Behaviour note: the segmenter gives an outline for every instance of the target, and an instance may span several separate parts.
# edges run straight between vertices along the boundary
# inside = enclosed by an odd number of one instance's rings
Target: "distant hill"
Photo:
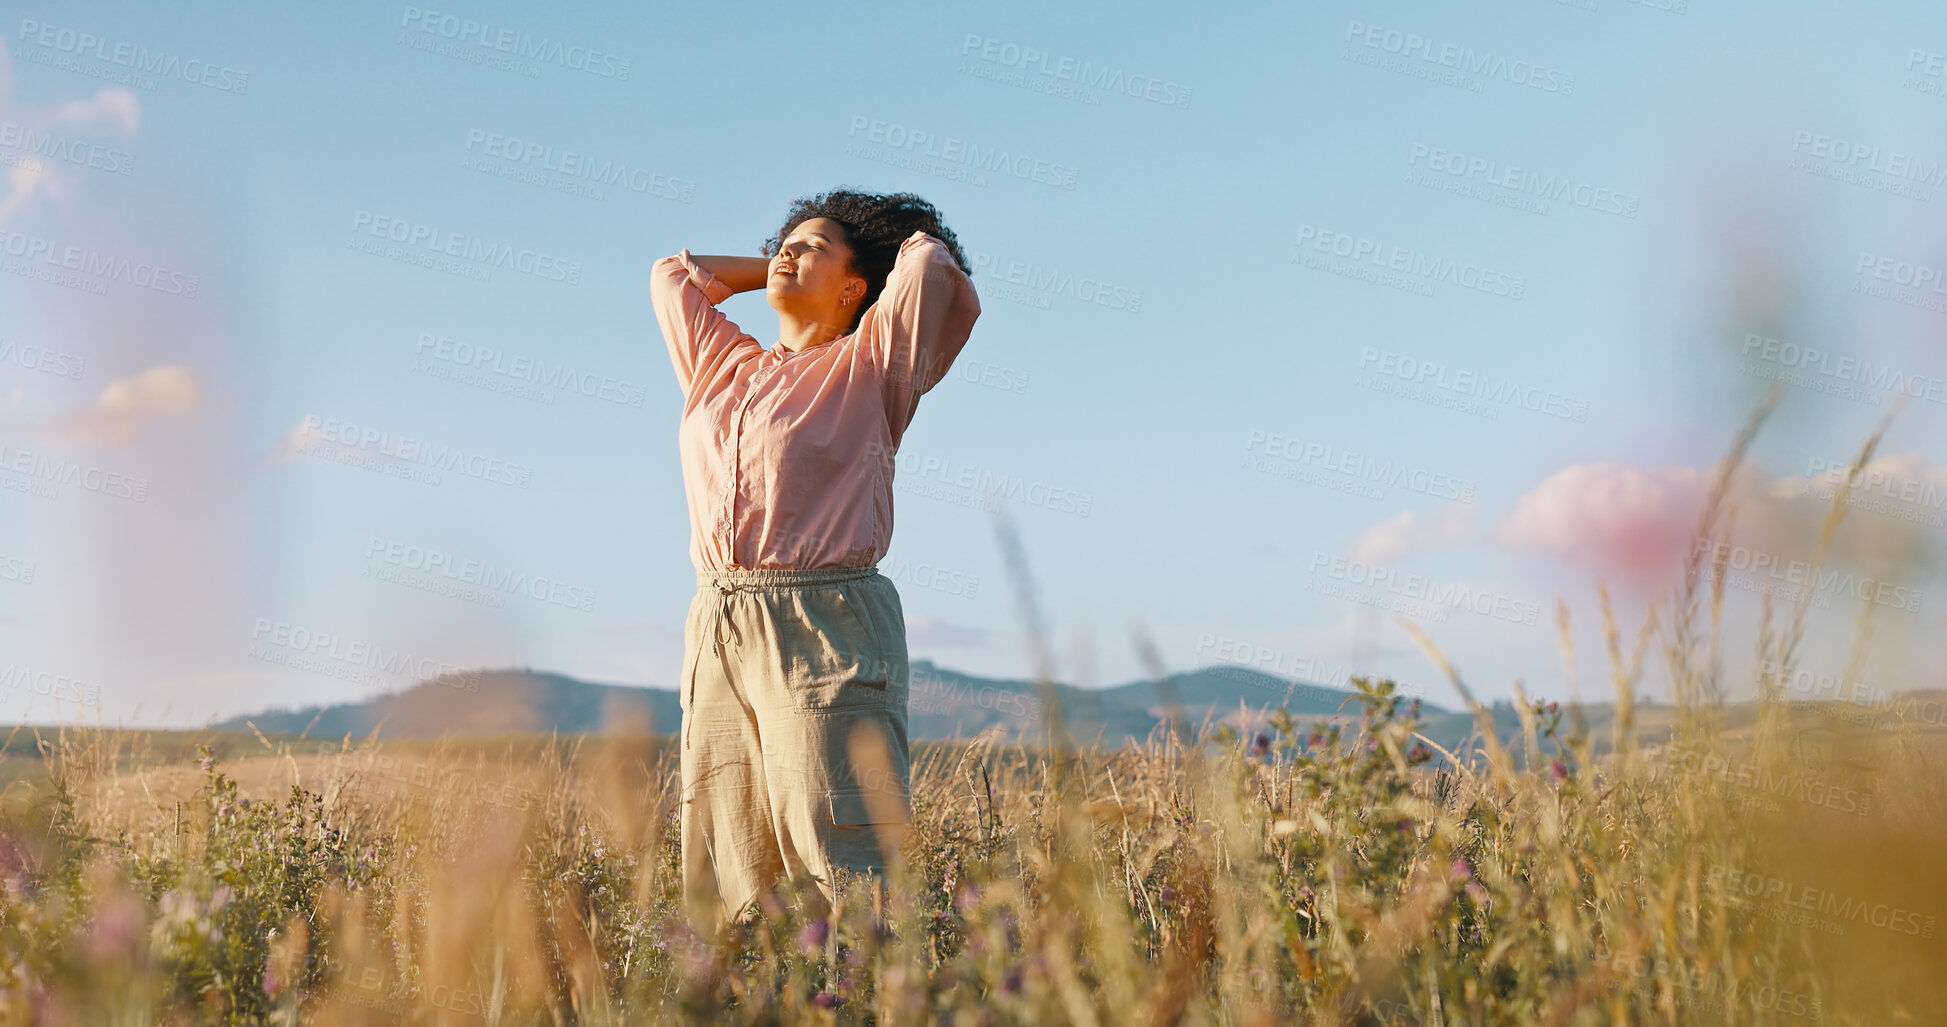
[[[262,712],[213,725],[217,730],[248,731],[251,724],[264,733],[324,739],[353,737],[414,738],[602,733],[628,729],[671,735],[680,729],[680,707],[674,690],[595,684],[556,674],[512,669],[430,679],[404,691],[355,703]],[[1336,716],[1355,721],[1361,712],[1349,691],[1297,681],[1235,665],[1217,665],[1171,676],[1162,683],[1140,681],[1099,689],[1055,685],[1070,737],[1113,746],[1147,737],[1166,717],[1160,692],[1173,692],[1190,727],[1227,721],[1245,731],[1261,729],[1281,704],[1306,727],[1314,720]],[[916,740],[952,740],[995,730],[1007,739],[1034,738],[1042,721],[1042,693],[1034,681],[983,677],[952,670],[922,659],[912,661],[908,733]],[[1837,735],[1866,728],[1889,730],[1896,716],[1847,703],[1794,703],[1794,736],[1799,746],[1828,744]],[[1477,729],[1472,713],[1448,710],[1422,700],[1423,734],[1443,747],[1458,752]],[[1911,692],[1898,699],[1903,715],[1928,735],[1947,740],[1947,690]],[[1635,732],[1642,744],[1659,744],[1669,737],[1674,711],[1668,705],[1639,701]],[[1609,749],[1615,711],[1606,703],[1581,708],[1598,752]],[[1519,739],[1521,728],[1513,706],[1497,701],[1489,711],[1503,740]],[[1726,709],[1726,725],[1734,735],[1750,731],[1757,705],[1745,701]],[[1573,730],[1566,713],[1562,729]]]
[[[346,736],[396,738],[606,732],[630,725],[669,735],[680,729],[680,707],[675,690],[595,684],[556,674],[513,669],[436,677],[405,690],[355,703],[266,711],[213,725],[220,730],[246,730],[250,724],[267,734],[336,738]],[[912,661],[908,729],[913,739],[962,739],[996,728],[1009,737],[1034,732],[1042,722],[1042,693],[1034,681],[988,678],[951,670],[924,659]],[[1227,721],[1244,728],[1258,725],[1281,704],[1303,719],[1359,712],[1348,691],[1300,682],[1240,666],[1211,666],[1167,678],[1187,724]],[[1077,739],[1114,745],[1148,736],[1166,717],[1156,682],[1141,681],[1098,690],[1056,685],[1068,732]],[[1422,711],[1430,720],[1447,712],[1423,701]]]
[[[383,738],[417,738],[443,735],[472,736],[597,733],[639,723],[658,733],[673,733],[680,722],[679,701],[673,690],[594,684],[561,675],[511,669],[440,676],[404,690],[353,703],[275,710],[234,718],[212,726],[219,730],[245,730],[252,724],[263,733],[327,738],[377,736]]]

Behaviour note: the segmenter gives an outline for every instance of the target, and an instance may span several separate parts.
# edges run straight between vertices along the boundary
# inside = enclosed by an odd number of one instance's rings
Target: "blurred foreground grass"
[[[1365,686],[1366,731],[1283,726],[1274,737],[1159,744],[1058,760],[1021,746],[923,744],[916,752],[914,831],[883,908],[861,887],[826,920],[787,893],[760,918],[719,939],[697,938],[682,921],[673,814],[675,755],[665,741],[616,737],[413,745],[379,742],[319,753],[253,740],[225,762],[139,757],[148,735],[71,729],[51,738],[48,779],[12,789],[0,843],[0,1002],[6,1023],[625,1023],[654,1022],[1105,1023],[1933,1023],[1947,998],[1935,916],[1947,903],[1940,853],[1947,808],[1939,738],[1907,728],[1846,734],[1814,755],[1785,745],[1691,746],[1585,762],[1562,710],[1531,707],[1538,755],[1492,748],[1474,769],[1456,769],[1412,735],[1412,719],[1384,682]],[[1811,729],[1822,715],[1801,709],[1773,722],[1786,733]],[[118,751],[127,770],[91,772]]]

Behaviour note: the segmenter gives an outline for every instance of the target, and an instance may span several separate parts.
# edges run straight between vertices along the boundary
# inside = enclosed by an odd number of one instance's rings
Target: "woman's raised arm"
[[[734,365],[740,356],[763,349],[760,344],[715,308],[716,304],[738,291],[763,286],[765,258],[694,257],[686,249],[658,260],[653,267],[650,288],[651,302],[669,350],[678,383],[686,401],[692,396],[694,383],[708,381],[720,371]],[[738,283],[749,276],[743,261],[754,261],[758,268],[754,284],[736,288],[704,263],[717,264]]]
[[[720,279],[728,286],[732,294],[766,288],[771,259],[762,257],[728,256],[705,255],[691,257],[694,262]]]
[[[942,241],[926,232],[916,231],[904,241],[883,290],[861,322],[859,344],[881,372],[893,443],[896,447],[916,409],[918,399],[944,377],[968,339],[981,308],[974,287]]]

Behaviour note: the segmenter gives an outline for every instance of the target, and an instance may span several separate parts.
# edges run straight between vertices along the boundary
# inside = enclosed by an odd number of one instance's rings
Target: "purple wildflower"
[[[812,920],[804,927],[799,937],[800,946],[808,952],[822,951],[830,935],[830,925],[823,917]]]

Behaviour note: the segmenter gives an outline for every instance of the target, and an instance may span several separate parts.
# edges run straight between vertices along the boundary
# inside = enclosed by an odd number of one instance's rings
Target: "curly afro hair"
[[[971,273],[970,265],[953,232],[945,227],[935,206],[912,193],[877,194],[840,189],[794,200],[783,226],[759,250],[764,257],[775,256],[784,238],[802,222],[823,216],[841,225],[852,251],[851,270],[866,279],[868,287],[848,330],[856,330],[864,314],[878,298],[893,267],[901,244],[917,230],[939,238],[963,272]]]

